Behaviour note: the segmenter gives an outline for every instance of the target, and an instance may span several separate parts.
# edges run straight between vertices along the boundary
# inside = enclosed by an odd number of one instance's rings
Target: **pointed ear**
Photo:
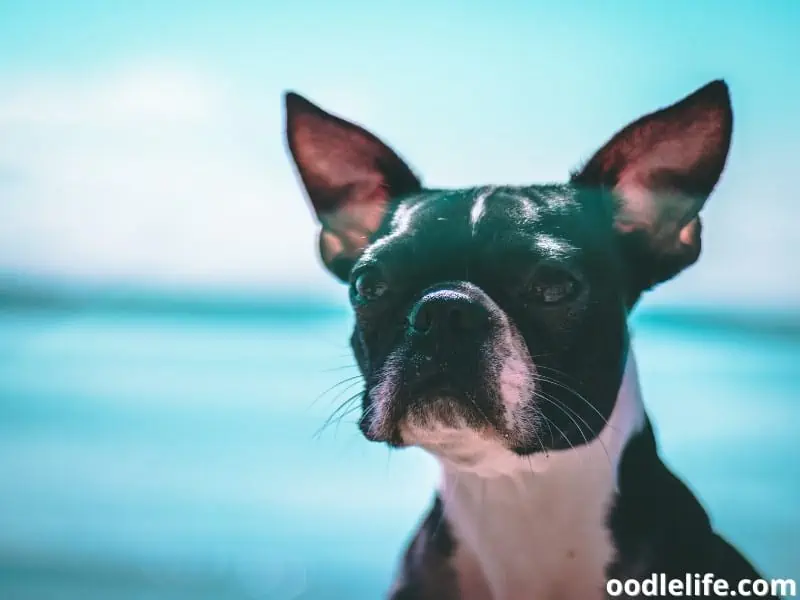
[[[641,285],[641,291],[673,276],[696,260],[700,251],[700,211],[721,176],[730,147],[733,119],[728,87],[722,80],[716,80],[697,90],[675,104],[645,116],[625,127],[600,149],[571,180],[578,185],[610,190],[615,198],[615,226],[624,239],[623,247]]]
[[[286,133],[289,149],[301,180],[322,228],[320,235],[320,251],[323,262],[339,279],[346,280],[355,261],[383,222],[393,199],[420,190],[420,182],[410,169],[398,155],[376,137],[359,126],[327,113],[298,94],[290,92],[285,95]]]

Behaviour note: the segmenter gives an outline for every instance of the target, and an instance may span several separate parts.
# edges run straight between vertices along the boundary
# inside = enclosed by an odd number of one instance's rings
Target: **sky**
[[[704,252],[700,264],[654,294],[652,301],[673,304],[795,306],[800,300],[796,231],[800,210],[793,184],[800,147],[800,80],[795,62],[800,54],[800,3],[790,1],[540,2],[338,2],[37,1],[0,1],[0,277],[10,281],[25,277],[102,285],[241,293],[341,295],[338,285],[320,268],[316,255],[316,227],[285,151],[282,92],[295,89],[329,110],[369,127],[405,157],[430,187],[561,181],[619,128],[644,113],[669,104],[714,78],[725,77],[731,88],[735,117],[734,141],[725,175],[704,212]]]

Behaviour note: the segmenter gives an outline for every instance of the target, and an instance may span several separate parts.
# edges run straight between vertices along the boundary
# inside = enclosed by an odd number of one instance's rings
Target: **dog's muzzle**
[[[408,311],[404,341],[390,354],[370,395],[373,407],[364,426],[371,439],[392,439],[404,423],[406,431],[437,430],[443,427],[510,431],[515,421],[513,411],[531,397],[533,367],[523,343],[505,314],[488,295],[475,285],[464,282],[450,282],[425,290]]]

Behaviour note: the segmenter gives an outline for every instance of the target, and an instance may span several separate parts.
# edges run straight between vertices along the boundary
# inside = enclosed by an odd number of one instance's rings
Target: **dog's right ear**
[[[634,295],[670,278],[696,261],[701,250],[701,227],[699,213],[718,181],[724,168],[731,143],[733,117],[728,87],[722,80],[715,80],[675,103],[634,121],[611,138],[572,179],[573,183],[595,188],[603,188],[613,193],[615,199],[614,222],[630,267]]]
[[[380,227],[394,198],[421,190],[420,181],[400,157],[379,139],[361,127],[328,113],[296,93],[289,92],[285,94],[286,132],[288,146],[302,183],[322,228],[320,235],[320,252],[323,264],[340,279],[346,282],[353,265],[373,235]]]

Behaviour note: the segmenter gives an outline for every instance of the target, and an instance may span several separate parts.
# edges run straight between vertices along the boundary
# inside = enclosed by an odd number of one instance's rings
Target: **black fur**
[[[732,590],[742,578],[754,580],[761,577],[754,568],[728,543],[716,534],[705,511],[686,485],[668,470],[658,456],[656,439],[649,421],[644,430],[630,440],[623,455],[619,472],[619,492],[608,521],[619,555],[616,561],[608,567],[609,578],[636,579],[655,573],[663,573],[672,578],[683,578],[686,573],[713,573],[716,577],[727,581]]]
[[[456,575],[450,564],[455,548],[455,541],[452,536],[449,525],[444,515],[441,499],[437,495],[428,513],[407,549],[390,600],[458,600],[459,596]]]

